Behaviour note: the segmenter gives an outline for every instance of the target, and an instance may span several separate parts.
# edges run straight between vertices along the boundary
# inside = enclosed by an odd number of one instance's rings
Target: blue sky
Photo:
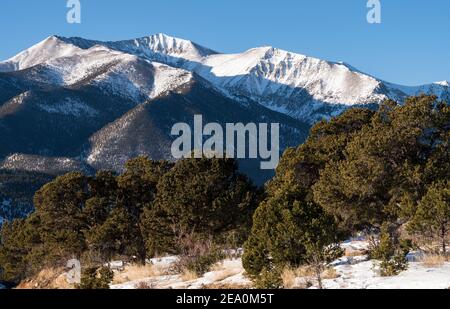
[[[0,4],[0,59],[4,60],[50,35],[77,36],[102,40],[128,39],[161,32],[188,39],[222,52],[240,52],[253,47],[268,45],[328,60],[344,61],[365,72],[394,83],[413,85],[442,80],[450,80],[450,0],[421,1],[417,0],[380,0],[382,5],[382,23],[378,25],[368,24],[366,20],[367,11],[365,0],[219,0],[80,0],[82,5],[82,23],[78,25],[66,23],[66,0],[3,0]]]

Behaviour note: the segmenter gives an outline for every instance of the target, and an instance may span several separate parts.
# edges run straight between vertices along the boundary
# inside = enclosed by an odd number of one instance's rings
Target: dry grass
[[[362,256],[367,254],[367,251],[365,250],[361,250],[347,249],[344,255],[347,257],[351,257]]]
[[[223,261],[221,262],[219,262],[215,264],[211,267],[211,271],[215,272],[219,272],[224,270],[225,269]]]
[[[305,283],[311,278],[315,278],[316,275],[314,269],[310,266],[305,265],[297,268],[293,268],[288,266],[284,268],[281,277],[283,282],[283,286],[288,289],[306,288]],[[298,280],[299,278],[304,280]]]
[[[214,264],[211,269],[211,271],[215,273],[214,274],[215,281],[221,281],[225,279],[236,275],[240,273],[242,269],[234,268],[226,268],[226,266],[221,262],[218,263]]]
[[[193,281],[197,279],[198,279],[198,275],[194,272],[186,269],[183,272],[182,270],[181,278],[184,282]]]
[[[432,268],[439,267],[443,265],[447,260],[445,256],[429,254],[424,256],[420,259],[420,263],[421,261],[425,267]]]
[[[203,289],[212,290],[218,289],[219,290],[223,289],[228,290],[236,290],[245,289],[249,289],[253,288],[249,285],[244,285],[233,283],[211,283],[213,284],[203,285],[202,287]]]
[[[141,282],[137,284],[136,283],[135,288],[139,290],[151,289],[155,289],[155,285],[153,284],[152,284],[145,282]]]
[[[285,267],[282,272],[281,277],[283,282],[283,286],[287,289],[291,289],[295,287],[296,285],[296,279],[297,277],[296,270],[290,267]]]
[[[336,270],[335,268],[329,267],[322,275],[322,279],[329,280],[339,278],[340,276]]]
[[[302,266],[298,268],[285,267],[282,272],[281,276],[283,283],[284,288],[289,289],[308,288],[311,284],[310,285],[311,280],[316,280],[316,274],[314,270],[311,266]],[[322,274],[322,279],[335,279],[340,276],[334,268],[330,267],[325,270]]]
[[[220,271],[217,271],[214,275],[215,280],[217,281],[221,281],[228,278],[236,275],[240,273],[242,271],[235,269],[224,269]]]
[[[314,269],[310,266],[302,266],[296,269],[296,276],[299,277],[303,278],[304,277],[312,277],[316,275]]]
[[[148,265],[134,265],[126,266],[124,271],[115,273],[113,284],[119,284],[131,281],[147,278],[154,277],[162,275],[163,271],[159,268],[153,265],[146,264]]]
[[[22,281],[17,287],[17,289],[72,289],[75,287],[68,283],[67,279],[66,274],[63,269],[59,268],[58,269],[52,268],[46,268],[38,273],[37,275],[29,279]]]

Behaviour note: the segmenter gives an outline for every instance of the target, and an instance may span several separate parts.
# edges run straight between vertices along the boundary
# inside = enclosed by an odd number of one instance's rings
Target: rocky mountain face
[[[0,168],[5,175],[27,175],[28,184],[41,185],[44,180],[69,171],[80,170],[89,174],[101,169],[121,170],[125,161],[139,155],[148,155],[154,159],[171,159],[170,147],[174,137],[170,133],[172,126],[180,121],[192,124],[195,114],[202,114],[205,122],[230,123],[280,123],[280,140],[282,149],[300,144],[304,141],[312,124],[339,114],[349,108],[360,106],[374,106],[389,98],[401,101],[407,96],[422,93],[432,93],[447,101],[450,97],[448,81],[414,87],[400,86],[377,79],[343,63],[334,63],[269,47],[255,48],[239,54],[222,54],[189,41],[158,34],[149,37],[117,42],[104,42],[75,38],[51,37],[8,60],[0,63]],[[260,185],[273,174],[259,170],[259,160],[243,160],[240,167]],[[7,181],[5,176],[0,184],[0,210],[19,205],[10,194],[17,181]],[[31,199],[20,198],[22,212],[31,210]]]

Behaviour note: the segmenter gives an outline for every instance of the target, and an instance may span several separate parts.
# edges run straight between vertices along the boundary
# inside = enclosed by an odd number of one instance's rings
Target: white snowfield
[[[337,278],[323,280],[324,289],[450,289],[450,263],[446,263],[440,266],[432,267],[426,267],[419,259],[418,253],[412,253],[407,257],[410,261],[408,269],[397,276],[387,277],[378,276],[377,261],[371,261],[365,256],[342,257],[329,265],[336,270]],[[252,283],[245,275],[241,259],[226,259],[212,270],[195,280],[184,281],[181,275],[167,275],[145,278],[111,286],[112,289],[136,289],[143,283],[155,289],[199,289],[212,286],[240,288],[252,288]],[[353,250],[358,251],[368,249],[367,241],[355,239],[342,244],[342,248],[348,253]],[[176,256],[149,260],[148,263],[161,268],[170,268],[177,260]],[[311,289],[317,289],[314,277],[295,278],[298,286],[304,286],[306,281],[313,283]]]
[[[106,92],[125,97],[139,103],[156,97],[166,91],[174,89],[192,80],[192,74],[184,70],[144,59],[135,55],[111,49],[106,46],[96,44],[86,50],[64,41],[57,37],[52,36],[5,62],[0,62],[0,72],[18,71],[35,67],[41,67],[39,74],[32,74],[32,78],[36,81],[57,86],[73,86],[78,83],[88,81],[93,85],[98,86]],[[64,106],[65,102],[58,108],[42,106],[42,108],[58,114],[74,108]],[[81,109],[86,106],[80,104],[76,109]],[[96,111],[87,111],[91,114]]]
[[[199,289],[212,284],[222,284],[226,285],[230,284],[244,287],[248,287],[251,283],[249,279],[244,276],[244,271],[241,259],[228,259],[221,262],[220,269],[206,273],[202,277],[197,279],[184,281],[181,275],[167,275],[145,278],[111,286],[111,289],[136,289],[142,282],[153,288],[158,289]],[[165,258],[152,260],[152,265],[163,267],[170,267],[177,259],[177,257],[167,257]]]
[[[52,59],[55,59],[63,57],[67,57],[82,51],[79,47],[67,44],[60,40],[54,36],[52,36],[35,45],[4,62],[0,62],[0,72],[6,72],[23,70],[48,61]]]
[[[221,54],[187,40],[171,37],[164,34],[158,34],[132,40],[113,42],[103,42],[75,38],[51,37],[8,60],[0,63],[0,72],[9,72],[27,69],[39,65],[48,67],[48,72],[40,79],[63,85],[71,85],[92,77],[94,82],[101,85],[107,91],[128,96],[137,102],[154,97],[164,91],[170,90],[189,81],[191,73],[195,73],[202,77],[223,93],[235,99],[246,96],[271,109],[312,123],[326,116],[332,116],[350,106],[372,104],[377,104],[388,98],[402,100],[408,96],[422,93],[435,94],[444,99],[450,98],[449,83],[444,81],[414,87],[398,85],[386,82],[364,73],[343,62],[331,62],[271,47],[260,47],[236,54]],[[322,111],[332,105],[335,111],[325,113]]]
[[[324,288],[329,289],[446,289],[450,288],[450,262],[435,268],[428,268],[419,262],[410,262],[408,269],[396,276],[390,277],[380,277],[377,273],[373,261],[361,261],[354,264],[347,262],[342,265],[334,266],[340,277],[336,279],[324,280]]]

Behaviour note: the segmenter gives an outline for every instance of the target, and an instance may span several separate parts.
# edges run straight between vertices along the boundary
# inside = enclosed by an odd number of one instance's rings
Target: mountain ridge
[[[52,36],[9,60],[0,63],[0,71],[4,72],[13,68],[25,68],[38,62],[47,62],[71,53],[84,53],[80,50],[94,50],[103,47],[113,52],[118,52],[152,62],[158,62],[179,69],[195,73],[207,80],[226,95],[237,100],[242,96],[250,98],[268,108],[312,124],[324,118],[329,118],[352,106],[379,104],[387,99],[402,101],[408,96],[422,93],[438,95],[441,99],[448,100],[450,96],[448,82],[439,82],[416,86],[404,86],[388,82],[365,73],[344,62],[332,62],[268,46],[253,48],[241,53],[231,54],[219,53],[188,40],[181,39],[162,34],[158,34],[136,39],[104,42],[79,38],[68,38],[57,36]],[[54,51],[56,46],[65,47],[55,53],[50,53],[46,50]],[[38,47],[45,49],[42,53],[35,52]],[[35,56],[36,59],[27,59],[26,55]]]
[[[303,143],[314,123],[340,114],[350,108],[360,107],[375,108],[386,99],[393,99],[400,102],[408,96],[422,93],[435,94],[441,99],[450,101],[449,87],[446,81],[414,87],[396,85],[361,72],[347,63],[333,62],[286,51],[269,46],[254,48],[237,54],[223,54],[190,41],[161,34],[130,40],[110,42],[52,36],[9,59],[0,63],[0,170],[24,172],[39,178],[35,185],[42,184],[42,179],[70,171],[90,173],[103,169],[111,169],[120,173],[126,160],[139,155],[148,155],[156,160],[171,160],[170,145],[174,138],[169,130],[177,122],[191,123],[195,114],[203,114],[206,122],[280,123],[280,152]],[[257,168],[259,161],[246,160],[239,162],[243,171],[259,184],[263,184],[274,173],[263,173]],[[12,191],[0,186],[0,194],[10,208],[19,205],[6,193]],[[23,197],[20,197],[20,209],[26,209]],[[32,209],[30,196],[28,210]]]

